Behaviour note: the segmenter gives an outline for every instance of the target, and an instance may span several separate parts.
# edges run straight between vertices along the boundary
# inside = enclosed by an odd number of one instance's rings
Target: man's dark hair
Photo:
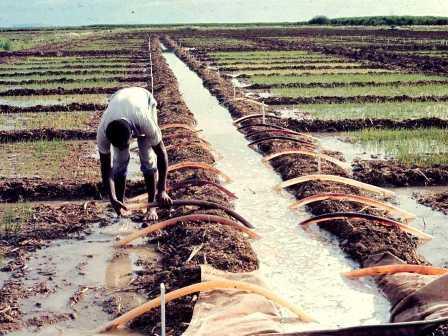
[[[129,124],[126,120],[121,119],[115,120],[109,123],[106,129],[106,136],[113,146],[117,147],[121,147],[126,144],[129,140],[131,136],[131,129]]]

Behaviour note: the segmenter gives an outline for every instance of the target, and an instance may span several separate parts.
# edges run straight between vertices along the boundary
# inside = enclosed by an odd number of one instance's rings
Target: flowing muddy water
[[[158,257],[154,249],[148,246],[123,249],[117,249],[113,246],[117,235],[123,235],[132,230],[133,224],[127,218],[113,219],[114,223],[105,227],[97,226],[92,229],[92,233],[86,239],[79,239],[59,240],[52,242],[50,246],[34,253],[27,263],[27,272],[24,281],[25,288],[38,285],[46,290],[41,293],[24,300],[19,303],[25,319],[29,321],[35,317],[40,318],[44,313],[50,317],[60,314],[64,314],[70,318],[40,330],[31,328],[26,330],[9,334],[14,336],[31,335],[47,336],[66,335],[96,335],[95,329],[109,321],[111,317],[103,309],[104,300],[113,297],[123,308],[123,312],[130,308],[146,302],[145,298],[132,291],[119,291],[129,286],[133,278],[133,273],[141,269],[137,266],[137,261],[156,262]],[[140,334],[127,330],[112,334],[127,336]]]
[[[389,304],[371,282],[348,281],[341,276],[341,272],[352,270],[356,266],[343,255],[336,241],[323,231],[316,228],[310,233],[304,232],[297,224],[309,216],[305,213],[295,213],[289,210],[288,206],[293,200],[291,195],[277,193],[272,188],[282,181],[275,172],[261,163],[261,156],[247,146],[248,142],[234,127],[229,112],[209,92],[202,84],[202,80],[193,72],[173,53],[164,53],[165,58],[178,80],[180,90],[186,103],[197,119],[199,128],[203,129],[202,135],[222,157],[215,165],[234,180],[226,186],[240,198],[235,201],[236,210],[254,224],[262,239],[252,244],[260,261],[260,271],[271,288],[291,302],[300,306],[308,313],[319,321],[326,327],[334,327],[383,322],[387,321]]]
[[[415,214],[418,217],[410,224],[413,226],[433,236],[433,239],[420,246],[418,250],[421,255],[422,255],[435,266],[440,267],[448,267],[448,230],[447,226],[448,220],[448,216],[431,208],[418,203],[413,197],[414,193],[429,192],[437,192],[448,191],[448,186],[446,187],[418,187],[398,188],[390,189],[396,193],[397,204],[402,208]]]

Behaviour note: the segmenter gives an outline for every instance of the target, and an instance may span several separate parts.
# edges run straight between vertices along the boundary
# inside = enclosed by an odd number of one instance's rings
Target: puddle
[[[343,140],[343,135],[340,133],[312,133],[312,135],[320,139],[320,142],[323,149],[330,149],[342,152],[347,162],[351,164],[357,159],[362,160],[369,160],[384,159],[384,151],[382,154],[380,151],[376,152],[366,151],[365,147],[364,147],[359,144],[349,142]]]
[[[214,149],[223,156],[215,165],[234,180],[225,186],[240,198],[235,202],[236,210],[254,224],[262,239],[252,244],[260,261],[260,270],[270,287],[289,301],[300,306],[308,313],[320,321],[324,321],[325,327],[334,327],[385,322],[388,317],[389,304],[378,291],[372,282],[348,282],[341,276],[341,272],[351,270],[355,265],[345,258],[337,244],[328,234],[317,229],[311,233],[307,233],[298,227],[299,222],[309,216],[305,213],[295,213],[289,210],[288,206],[293,200],[291,195],[275,193],[273,187],[282,181],[273,170],[262,165],[260,155],[247,147],[248,142],[234,127],[229,113],[203,86],[200,78],[172,53],[164,53],[165,58],[178,80],[180,89],[186,103],[194,114],[205,140],[209,141]]]
[[[435,266],[440,267],[448,267],[448,226],[448,216],[441,213],[419,203],[414,199],[412,197],[414,193],[429,192],[438,192],[447,191],[448,187],[413,187],[409,188],[398,188],[390,189],[397,194],[397,201],[400,207],[415,214],[418,217],[410,224],[413,226],[433,236],[432,240],[427,242],[418,249],[419,253]]]
[[[51,243],[49,247],[38,251],[32,255],[27,264],[27,274],[24,280],[24,286],[31,287],[41,283],[42,293],[22,301],[20,305],[26,320],[41,316],[45,313],[56,314],[69,314],[72,318],[41,330],[28,330],[10,334],[13,335],[95,335],[94,330],[110,320],[110,315],[103,311],[102,304],[106,298],[114,296],[123,307],[133,307],[141,304],[147,300],[135,292],[127,292],[118,290],[128,287],[133,279],[133,273],[141,268],[135,264],[140,260],[147,262],[156,262],[158,257],[155,249],[147,245],[123,250],[115,249],[113,245],[117,236],[126,234],[133,230],[134,224],[128,218],[115,219],[113,224],[105,227],[95,227],[92,234],[83,239],[58,240]],[[139,335],[130,331],[123,331],[117,335]]]

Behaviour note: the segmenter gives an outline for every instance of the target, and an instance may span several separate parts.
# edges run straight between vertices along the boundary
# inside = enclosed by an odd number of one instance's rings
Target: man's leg
[[[124,202],[125,198],[126,181],[127,173],[127,168],[129,163],[130,157],[129,149],[120,150],[117,148],[113,147],[113,173],[116,195],[117,199],[121,202]]]
[[[157,160],[152,148],[146,138],[138,138],[139,155],[141,164],[141,170],[144,177],[146,187],[148,195],[148,203],[154,202],[156,194],[157,176]],[[148,219],[153,220],[157,220],[158,218],[155,208],[148,207]]]

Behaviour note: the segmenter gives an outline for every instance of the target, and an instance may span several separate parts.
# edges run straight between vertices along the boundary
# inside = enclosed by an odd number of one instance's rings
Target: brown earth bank
[[[98,50],[84,50],[86,51],[78,50],[70,50],[46,51],[42,50],[36,51],[20,51],[10,52],[4,51],[0,52],[0,58],[3,57],[70,57],[74,56],[87,57],[96,56],[108,58],[111,58],[115,56],[123,56],[134,57],[145,56],[142,54],[131,53],[128,49],[117,49],[115,50],[110,50],[106,51]]]
[[[324,88],[347,87],[383,87],[385,86],[390,87],[406,85],[423,85],[444,84],[448,84],[448,81],[442,80],[423,80],[421,81],[416,81],[404,82],[400,81],[388,82],[337,82],[327,83],[323,82],[319,83],[318,82],[308,83],[290,83],[268,84],[252,84],[248,86],[245,86],[245,89],[252,90],[262,89],[285,88]]]
[[[441,212],[447,215],[448,215],[448,191],[444,191],[446,192],[434,193],[422,193],[417,195],[416,198],[418,202],[422,204],[432,208],[433,209]]]
[[[261,101],[269,105],[283,105],[306,104],[333,104],[366,103],[377,103],[400,102],[444,102],[448,101],[448,96],[417,96],[417,97],[405,95],[397,96],[386,96],[365,95],[361,96],[351,96],[347,97],[341,96],[325,96],[303,97],[276,97],[274,96],[266,98],[262,98]]]
[[[420,186],[429,186],[448,185],[448,165],[435,165],[431,167],[422,167],[415,165],[406,165],[394,160],[358,160],[353,165],[353,174],[354,178],[360,181],[378,186],[395,187]]]
[[[71,104],[51,105],[36,105],[28,107],[20,107],[8,105],[0,105],[0,113],[25,113],[32,112],[36,113],[41,112],[59,112],[82,111],[102,111],[106,109],[107,105],[103,104],[83,103],[69,103]]]
[[[39,129],[18,130],[10,131],[0,131],[0,143],[5,143],[20,142],[42,140],[96,140],[96,131],[91,131],[72,129],[65,129],[43,128]]]
[[[448,120],[433,117],[431,118],[405,119],[406,120],[381,119],[352,119],[330,120],[308,119],[297,119],[289,118],[284,121],[284,126],[296,131],[309,132],[340,132],[361,130],[367,128],[392,129],[404,129],[427,128],[431,127],[440,128],[448,128]]]
[[[409,263],[416,264],[429,264],[416,250],[419,244],[418,239],[394,226],[386,226],[372,221],[355,219],[353,220],[336,220],[319,224],[320,227],[332,233],[336,236],[343,251],[353,259],[362,264],[367,258],[376,253],[389,252]],[[206,70],[184,50],[178,49],[175,42],[165,35],[163,41],[165,45],[175,50],[177,55],[202,77],[205,85],[215,96],[227,106],[234,118],[253,113],[253,109],[232,102],[233,94],[228,88],[228,84],[223,81],[218,74]],[[272,164],[275,170],[279,172],[284,180],[294,177],[314,173],[318,170],[318,163],[313,159],[303,156],[287,156],[275,159]],[[330,182],[308,182],[293,186],[287,189],[298,199],[324,192],[334,192],[346,194],[361,194],[360,189]],[[306,208],[314,215],[338,212],[360,212],[384,216],[388,215],[378,210],[366,208],[358,204],[351,202],[322,201],[311,204]],[[274,141],[258,146],[258,150],[264,155],[284,149],[294,148],[295,143],[279,143]],[[340,169],[330,165],[322,164],[321,168],[323,174],[346,175]],[[328,154],[341,159],[341,153],[328,152]],[[247,127],[244,132],[250,133],[254,131]],[[443,326],[439,335],[445,335]]]
[[[256,76],[251,74],[237,73],[231,74],[225,73],[221,76],[229,78],[235,77],[236,78],[249,79],[253,76]],[[293,72],[289,73],[269,72],[271,73],[266,73],[262,75],[265,77],[290,76],[298,76],[296,75],[298,74]],[[397,72],[385,72],[371,71],[367,71],[362,73],[362,74],[379,76],[386,75],[393,73],[399,73]],[[316,73],[310,72],[301,72],[300,74],[301,76],[316,75]],[[318,74],[322,76],[327,75],[333,75],[336,73],[332,72],[321,72]],[[344,75],[359,75],[359,72],[349,72],[345,73],[344,71]]]
[[[236,67],[220,66],[220,71],[228,72],[237,71],[239,72],[244,71],[272,70],[318,70],[323,69],[321,70],[336,69],[362,69],[381,68],[373,65],[351,66],[345,66],[347,65],[339,66],[324,66],[302,65],[290,65],[268,66],[262,65],[258,67]]]

